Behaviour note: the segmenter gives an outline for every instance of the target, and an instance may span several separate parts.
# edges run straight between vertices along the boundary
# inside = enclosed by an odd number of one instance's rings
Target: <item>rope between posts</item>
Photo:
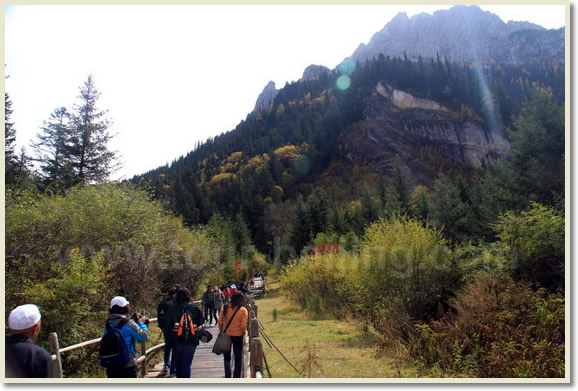
[[[275,349],[290,366],[300,375],[302,375],[300,371],[290,362],[280,350],[276,347],[268,336],[264,333],[262,329],[259,329],[260,332],[265,339],[268,343],[271,346]]]
[[[262,329],[266,329],[265,328],[263,324],[260,320],[260,319],[257,318],[257,320],[260,325]]]
[[[263,353],[263,358],[265,365],[265,367],[269,376],[269,378],[273,378],[272,377],[270,370],[265,354],[264,350]]]

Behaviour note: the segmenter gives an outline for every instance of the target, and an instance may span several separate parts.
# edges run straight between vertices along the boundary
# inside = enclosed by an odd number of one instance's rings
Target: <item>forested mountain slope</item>
[[[455,239],[492,237],[488,225],[501,212],[514,208],[522,208],[530,199],[553,204],[563,194],[563,173],[540,173],[545,167],[527,172],[529,147],[520,156],[520,149],[529,136],[519,130],[520,112],[534,100],[546,99],[556,118],[563,113],[564,91],[564,62],[556,56],[533,61],[502,62],[498,59],[484,62],[452,61],[439,53],[431,57],[392,57],[382,54],[355,62],[348,58],[334,70],[316,66],[308,68],[302,79],[274,91],[274,85],[268,85],[254,111],[234,129],[208,140],[171,164],[133,178],[134,183],[149,183],[161,199],[190,225],[209,223],[212,216],[219,215],[249,234],[258,249],[273,258],[275,243],[289,244],[298,252],[320,232],[362,235],[365,225],[381,216],[402,213],[444,225],[448,209],[440,205],[442,181],[462,195],[459,201],[468,205],[460,213],[469,215],[464,232],[445,225],[446,234]],[[554,141],[540,144],[549,160],[557,161],[547,169],[562,169],[564,134],[563,121],[540,136]],[[549,177],[552,183],[539,183],[527,179],[527,175]],[[541,31],[534,26],[518,25],[516,33]],[[508,169],[519,170],[513,175],[506,172],[501,162],[508,162]],[[536,121],[544,118],[537,112]]]

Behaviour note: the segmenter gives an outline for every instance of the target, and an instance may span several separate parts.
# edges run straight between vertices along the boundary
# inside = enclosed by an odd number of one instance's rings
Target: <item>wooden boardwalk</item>
[[[213,339],[208,343],[200,343],[197,347],[193,360],[191,378],[224,378],[224,364],[223,355],[217,355],[211,352],[219,331],[217,326],[211,326],[206,329],[213,335]]]
[[[197,347],[192,364],[191,378],[224,378],[224,368],[223,355],[216,355],[211,352],[219,331],[217,326],[211,326],[206,329],[213,335],[213,339],[208,343],[200,343]],[[151,378],[168,377],[160,374],[164,363],[161,362],[154,367],[154,369],[148,371],[147,378]],[[235,366],[233,357],[231,361],[231,367]],[[243,376],[246,372],[244,369]]]

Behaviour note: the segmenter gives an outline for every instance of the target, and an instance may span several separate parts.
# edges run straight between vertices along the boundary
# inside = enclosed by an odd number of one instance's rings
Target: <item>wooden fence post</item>
[[[258,305],[256,304],[255,303],[252,307],[252,309],[255,315],[255,318],[258,318]]]
[[[263,347],[260,339],[258,337],[251,339],[250,352],[250,360],[251,378],[257,378],[257,371],[262,375],[263,361]]]
[[[147,357],[146,346],[146,342],[142,342],[141,347],[141,356],[144,356],[144,360],[142,362],[141,375],[144,379],[147,375]]]
[[[54,332],[49,334],[49,341],[52,352],[57,357],[53,364],[54,365],[53,376],[55,378],[63,378],[62,365],[59,346],[58,338],[57,333]]]
[[[249,315],[247,321],[247,328],[251,327],[250,326],[251,313],[253,306],[252,304],[247,304],[246,307],[247,310]]]
[[[258,321],[254,314],[255,313],[251,313],[250,325],[249,329],[250,333],[249,336],[250,340],[259,336],[259,326]]]

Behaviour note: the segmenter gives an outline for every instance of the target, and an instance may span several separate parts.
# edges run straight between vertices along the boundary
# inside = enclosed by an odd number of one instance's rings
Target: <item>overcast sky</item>
[[[11,98],[18,146],[28,147],[52,112],[59,106],[71,107],[76,100],[78,89],[91,73],[101,96],[99,105],[113,121],[112,132],[118,134],[109,147],[119,152],[123,167],[113,178],[129,178],[170,162],[192,150],[196,142],[232,129],[252,111],[259,93],[271,79],[278,88],[301,77],[304,69],[312,63],[333,68],[352,53],[360,43],[365,43],[400,11],[407,12],[409,17],[421,12],[431,13],[451,6],[416,5],[412,6],[353,6],[341,5],[319,6],[200,6],[106,6],[7,6],[5,24],[6,90]],[[505,20],[525,20],[550,28],[561,28],[565,22],[565,6],[480,6]]]

